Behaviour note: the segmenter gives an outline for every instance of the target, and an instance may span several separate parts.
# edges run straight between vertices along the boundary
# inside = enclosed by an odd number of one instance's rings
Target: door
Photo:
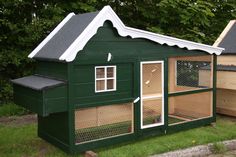
[[[164,71],[164,62],[162,61],[149,61],[145,62],[141,62],[140,65],[140,85],[141,109],[141,129],[149,128],[159,126],[164,124],[164,79],[163,75]]]

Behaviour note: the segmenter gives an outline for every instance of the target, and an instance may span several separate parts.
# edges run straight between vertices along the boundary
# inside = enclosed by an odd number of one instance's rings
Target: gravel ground
[[[232,151],[229,151],[225,153],[221,154],[214,154],[207,156],[210,157],[236,157],[236,150]]]
[[[228,150],[226,153],[222,154],[213,154],[213,144],[202,145],[189,148],[185,149],[178,150],[161,154],[150,156],[153,157],[226,157],[236,157],[236,139],[233,139],[235,140],[231,140],[222,142],[221,143],[225,145],[226,149]]]

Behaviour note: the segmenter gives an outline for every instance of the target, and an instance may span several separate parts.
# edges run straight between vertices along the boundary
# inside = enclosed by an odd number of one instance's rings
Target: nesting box
[[[38,114],[38,136],[68,152],[79,152],[95,148],[131,140],[150,135],[158,135],[172,133],[177,131],[205,125],[215,122],[216,86],[216,55],[220,54],[223,49],[193,42],[170,37],[125,26],[116,14],[109,6],[105,6],[101,11],[77,15],[70,13],[36,48],[28,57],[35,59],[37,66],[35,75],[13,80],[14,88],[15,103],[25,107]],[[207,70],[207,73],[200,73]]]

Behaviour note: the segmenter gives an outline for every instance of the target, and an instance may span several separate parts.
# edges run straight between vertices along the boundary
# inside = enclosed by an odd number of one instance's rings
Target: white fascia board
[[[236,20],[231,20],[227,25],[223,31],[217,39],[213,45],[214,46],[218,46],[224,38],[228,32],[232,27],[234,24],[235,22],[236,24]]]
[[[129,35],[133,38],[143,38],[151,40],[160,44],[166,44],[170,46],[177,46],[181,48],[186,48],[189,50],[200,50],[205,51],[211,54],[216,53],[214,54],[220,55],[224,48],[215,47],[208,45],[203,44],[189,41],[172,37],[167,36],[154,33],[137,29],[133,28],[127,27],[125,28],[129,30],[129,32],[132,32],[132,36],[130,33]]]
[[[87,43],[96,33],[99,27],[103,26],[104,22],[107,20],[111,21],[113,25],[117,30],[119,35],[124,37],[125,36],[129,36],[132,38],[142,38],[151,40],[160,44],[166,44],[170,46],[175,46],[175,45],[181,48],[186,48],[189,50],[200,50],[210,53],[208,54],[213,54],[220,55],[224,49],[225,48],[221,48],[207,45],[193,42],[176,38],[162,35],[142,30],[129,27],[126,27],[110,6],[105,6],[98,14],[94,19],[85,29],[81,34],[69,47],[60,57],[59,60],[65,60],[68,62],[70,62],[74,60],[78,52],[84,48],[84,47]]]
[[[92,21],[85,29],[80,35],[68,48],[60,57],[59,60],[65,60],[68,62],[73,61],[80,50],[82,50],[87,43],[97,32],[98,28],[103,26],[104,22],[107,20],[111,21],[114,27],[117,28],[119,35],[124,36],[126,36],[126,33],[123,35],[123,28],[125,27],[121,20],[119,18],[114,12],[111,8],[110,6],[105,6]]]
[[[71,17],[75,15],[74,13],[69,13],[56,27],[41,43],[28,55],[29,58],[33,58],[42,47],[56,34],[65,24],[69,21]]]

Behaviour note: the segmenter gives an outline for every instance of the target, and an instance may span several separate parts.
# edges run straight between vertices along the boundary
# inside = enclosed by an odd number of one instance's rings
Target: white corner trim
[[[200,50],[210,53],[208,54],[213,54],[220,55],[221,53],[224,49],[222,48],[217,47],[198,43],[180,39],[172,37],[162,35],[146,31],[129,27],[126,27],[110,6],[105,6],[98,14],[94,19],[85,29],[81,34],[68,48],[60,57],[59,60],[65,60],[68,62],[73,61],[80,50],[82,50],[87,43],[96,33],[99,27],[103,26],[104,22],[107,20],[111,21],[113,25],[117,30],[120,36],[130,36],[133,38],[142,38],[151,40],[160,44],[166,44],[170,46],[175,46],[175,45],[181,48],[186,48],[189,50]]]
[[[56,27],[41,43],[28,55],[29,58],[33,58],[38,51],[54,36],[69,20],[69,19],[76,14],[72,13],[69,13]]]
[[[234,24],[235,22],[236,24],[236,20],[231,20],[227,25],[223,31],[217,39],[213,45],[214,46],[218,46],[224,38],[228,32],[232,27]]]

